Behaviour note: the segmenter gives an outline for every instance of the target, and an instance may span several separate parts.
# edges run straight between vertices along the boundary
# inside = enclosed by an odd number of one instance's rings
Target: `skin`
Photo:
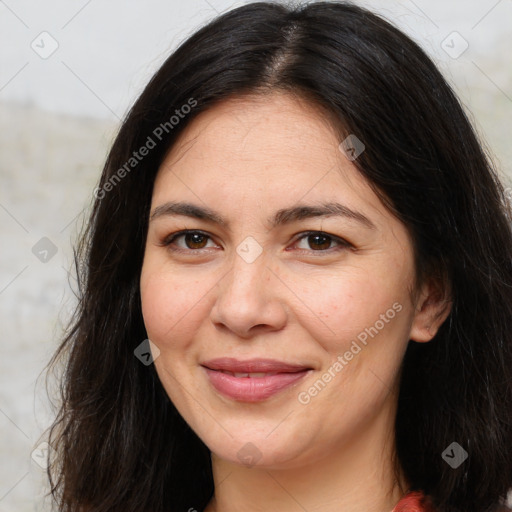
[[[428,342],[448,315],[438,282],[428,280],[416,289],[411,237],[404,225],[386,209],[353,164],[339,149],[340,139],[316,107],[287,93],[268,94],[226,100],[196,117],[182,133],[157,172],[150,212],[170,201],[185,201],[211,208],[229,220],[229,228],[200,219],[162,214],[150,220],[140,281],[143,314],[148,336],[160,351],[154,363],[162,385],[184,419],[211,450],[216,494],[205,510],[209,512],[254,511],[390,511],[408,487],[404,477],[393,472],[393,434],[400,367],[408,342]],[[261,402],[247,403],[224,397],[212,387],[200,363],[223,355],[241,359],[264,357],[311,366],[314,370],[302,381]],[[326,216],[299,220],[270,229],[266,219],[282,208],[334,200],[365,215],[374,225],[373,229],[345,216]],[[381,319],[394,304],[402,308],[384,325],[338,373],[331,370],[339,355],[345,355],[358,335]],[[249,235],[257,241],[263,252],[250,264],[235,251]],[[298,400],[299,393],[306,391],[330,369],[335,376],[306,405]],[[207,238],[180,237],[165,247],[166,236],[184,229],[200,230]],[[252,465],[244,465],[237,453],[250,442],[258,449]],[[333,237],[319,240],[300,235],[307,231],[320,231]],[[352,244],[348,247],[337,242],[337,237]]]

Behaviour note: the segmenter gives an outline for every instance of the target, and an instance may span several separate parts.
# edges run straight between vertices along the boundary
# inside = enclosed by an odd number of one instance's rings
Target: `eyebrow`
[[[329,202],[313,205],[301,204],[291,207],[278,210],[274,215],[267,219],[267,223],[273,228],[291,223],[297,221],[310,218],[335,216],[348,218],[354,220],[370,229],[377,229],[374,223],[363,214],[337,202]],[[229,221],[221,215],[208,207],[201,206],[186,202],[178,202],[170,201],[155,208],[150,217],[150,221],[165,216],[184,216],[204,220],[221,226],[230,229]]]

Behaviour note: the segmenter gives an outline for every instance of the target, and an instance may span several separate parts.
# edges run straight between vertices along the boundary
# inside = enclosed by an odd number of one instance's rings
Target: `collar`
[[[391,512],[436,512],[432,506],[426,499],[423,493],[418,491],[413,491],[406,494],[396,505]]]

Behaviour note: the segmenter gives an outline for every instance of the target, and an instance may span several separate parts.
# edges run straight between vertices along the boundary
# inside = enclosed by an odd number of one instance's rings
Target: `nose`
[[[267,254],[263,251],[257,259],[249,263],[237,254],[234,255],[230,270],[223,277],[218,284],[218,292],[215,303],[211,311],[211,320],[217,328],[226,329],[230,331],[240,338],[249,338],[257,334],[280,330],[286,325],[287,313],[284,304],[285,286],[274,271],[270,268]]]

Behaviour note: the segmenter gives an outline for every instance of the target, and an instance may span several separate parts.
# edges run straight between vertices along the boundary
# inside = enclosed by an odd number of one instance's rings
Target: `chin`
[[[273,469],[289,469],[302,466],[306,462],[304,459],[304,449],[295,442],[293,447],[289,445],[289,439],[282,442],[288,442],[288,446],[275,446],[263,437],[256,436],[252,438],[249,436],[244,436],[244,441],[240,440],[232,441],[229,446],[222,446],[209,445],[210,450],[214,456],[227,462],[248,468]]]

